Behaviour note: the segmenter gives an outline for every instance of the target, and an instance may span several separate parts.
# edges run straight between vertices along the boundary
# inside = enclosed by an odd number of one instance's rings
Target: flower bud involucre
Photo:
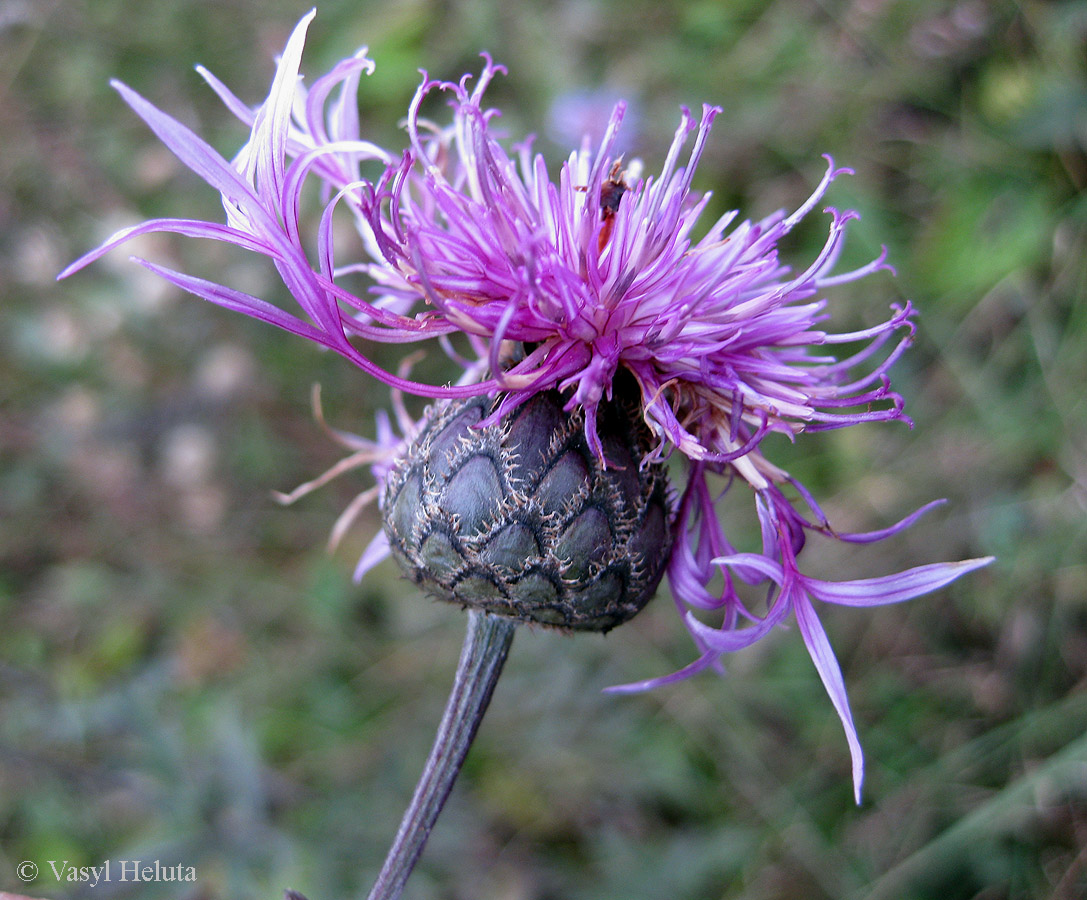
[[[392,554],[409,577],[436,597],[514,619],[579,630],[606,631],[634,616],[652,598],[665,569],[672,543],[673,499],[662,464],[642,464],[650,436],[634,405],[617,400],[601,405],[597,426],[607,464],[606,468],[588,447],[582,415],[564,413],[561,395],[553,391],[537,395],[493,426],[473,428],[493,412],[496,401],[485,397],[439,402],[427,409],[422,429],[389,474],[383,504],[384,523]]]

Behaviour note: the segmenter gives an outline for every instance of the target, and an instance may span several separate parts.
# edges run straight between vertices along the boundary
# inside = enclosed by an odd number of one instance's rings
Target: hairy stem
[[[424,847],[437,818],[451,790],[479,726],[507,657],[516,625],[514,621],[472,609],[468,613],[468,626],[452,689],[431,751],[399,830],[368,900],[397,900]]]

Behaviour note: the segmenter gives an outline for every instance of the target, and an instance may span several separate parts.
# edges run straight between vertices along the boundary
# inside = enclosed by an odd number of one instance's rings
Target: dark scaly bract
[[[651,437],[630,403],[609,402],[598,424],[607,467],[590,450],[580,416],[565,414],[561,397],[555,391],[537,395],[493,427],[473,428],[494,410],[494,401],[485,397],[440,402],[429,408],[423,429],[389,474],[383,506],[385,527],[393,555],[410,578],[438,598],[521,620],[572,629],[606,631],[632,617],[648,603],[662,578],[672,543],[673,500],[662,464],[640,465]]]

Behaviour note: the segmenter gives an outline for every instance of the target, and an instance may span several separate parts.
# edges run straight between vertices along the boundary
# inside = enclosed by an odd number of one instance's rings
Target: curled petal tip
[[[855,171],[850,167],[836,167],[832,155],[824,153],[821,157],[827,162],[828,166],[829,179],[833,179],[841,175],[854,175]]]

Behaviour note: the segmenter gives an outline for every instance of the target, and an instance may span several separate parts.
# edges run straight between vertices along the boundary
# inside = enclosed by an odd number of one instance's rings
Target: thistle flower
[[[500,139],[484,92],[503,68],[484,55],[480,75],[449,83],[424,76],[406,114],[406,147],[394,154],[363,138],[355,96],[373,64],[362,49],[305,88],[298,71],[311,12],[300,21],[285,47],[266,101],[250,109],[203,67],[200,73],[251,134],[233,160],[225,160],[200,137],[121,83],[114,87],[179,159],[222,194],[225,223],[157,218],[120,232],[64,270],[63,278],[138,234],[159,231],[225,242],[270,258],[302,315],[227,286],[139,259],[144,266],[192,294],[279,327],[335,351],[393,390],[435,398],[434,411],[417,423],[395,402],[401,437],[383,419],[377,442],[356,442],[353,462],[370,464],[378,484],[366,497],[385,495],[387,528],[360,560],[359,576],[392,548],[417,579],[453,600],[472,602],[446,575],[479,564],[484,543],[425,555],[404,485],[422,490],[417,448],[441,443],[448,423],[469,408],[473,414],[442,452],[470,459],[487,450],[503,503],[480,494],[449,513],[452,530],[479,513],[475,534],[489,539],[506,525],[495,518],[530,502],[505,503],[520,484],[509,474],[524,448],[507,440],[517,414],[545,408],[556,430],[582,441],[579,458],[611,483],[577,481],[581,506],[538,511],[542,520],[572,522],[587,498],[634,483],[601,527],[613,538],[624,510],[636,520],[623,579],[642,578],[621,612],[583,614],[544,599],[541,614],[525,614],[505,581],[531,553],[550,560],[552,586],[572,578],[560,565],[586,538],[549,550],[515,548],[476,582],[491,580],[489,611],[573,627],[611,627],[641,608],[666,568],[674,601],[698,651],[694,662],[679,672],[613,690],[643,690],[685,678],[767,635],[792,615],[846,732],[858,801],[864,764],[840,669],[816,613],[816,602],[852,606],[893,604],[936,590],[990,559],[925,565],[881,578],[829,582],[804,575],[797,561],[809,532],[857,544],[894,537],[935,504],[875,533],[836,532],[806,487],[763,455],[763,439],[886,421],[909,422],[888,373],[914,336],[912,305],[892,306],[888,318],[861,330],[833,332],[827,292],[889,268],[884,253],[859,269],[836,270],[853,212],[827,208],[828,234],[820,252],[797,273],[778,260],[778,245],[820,202],[842,170],[830,160],[812,195],[795,209],[750,222],[730,213],[707,225],[702,219],[711,196],[692,187],[718,108],[683,109],[670,148],[656,175],[616,154],[625,105],[617,102],[599,142],[583,141],[553,176],[528,140],[512,146]],[[378,367],[359,346],[368,341],[410,343],[434,339],[460,370],[448,384],[429,385]],[[750,489],[762,540],[757,551],[733,546],[717,511],[718,494],[742,486]],[[315,236],[304,230],[302,192],[317,184],[324,207]],[[452,123],[441,125],[421,117],[422,102],[433,93],[448,97]],[[618,541],[607,558],[584,561],[579,578],[595,578],[628,548]],[[640,436],[616,456],[614,409]],[[664,490],[662,462],[670,458],[684,481],[676,498]],[[738,583],[767,586],[765,605],[753,608],[741,596]],[[344,217],[355,225],[348,249],[334,224]],[[371,283],[365,297],[343,286],[360,275]],[[455,351],[449,337],[464,334],[473,359]],[[433,497],[449,496],[448,471]]]

